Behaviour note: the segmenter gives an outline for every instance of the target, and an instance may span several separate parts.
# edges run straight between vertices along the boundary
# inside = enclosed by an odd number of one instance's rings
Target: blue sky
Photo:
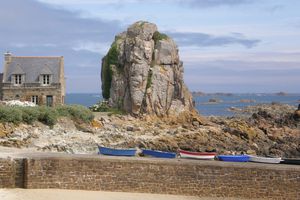
[[[100,92],[101,84],[100,75],[101,59],[106,53],[116,34],[125,30],[127,26],[139,20],[149,21],[157,24],[159,30],[172,36],[178,45],[181,59],[184,63],[185,74],[184,75],[185,81],[191,91],[218,92],[275,92],[282,91],[299,93],[300,67],[300,1],[296,0],[8,0],[10,1],[0,0],[0,52],[5,53],[8,49],[15,55],[61,55],[65,57],[65,74],[67,78],[67,92]],[[0,64],[3,65],[3,58]]]

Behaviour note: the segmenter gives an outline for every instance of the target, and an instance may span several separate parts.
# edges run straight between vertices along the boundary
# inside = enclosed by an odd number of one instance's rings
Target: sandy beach
[[[134,200],[141,200],[139,199],[148,200],[158,200],[156,199],[163,200],[204,200],[221,199],[225,199],[223,198],[204,198],[187,196],[169,195],[154,194],[136,193],[113,192],[95,191],[70,190],[50,189],[0,189],[0,199],[3,200],[83,200],[81,199],[88,200],[123,200],[127,199]],[[225,198],[228,200],[233,199],[237,198]]]

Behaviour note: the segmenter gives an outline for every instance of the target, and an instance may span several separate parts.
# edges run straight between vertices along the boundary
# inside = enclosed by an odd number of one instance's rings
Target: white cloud
[[[111,4],[132,3],[136,3],[140,1],[141,0],[36,0],[45,3],[51,4],[62,5],[102,5]]]
[[[39,44],[33,43],[35,44],[31,43],[30,44],[28,43],[12,43],[8,46],[19,48],[32,47],[57,47],[57,45],[52,43],[45,43]]]
[[[90,41],[82,41],[78,42],[71,48],[76,51],[81,51],[81,50],[93,52],[95,53],[106,54],[109,48],[110,44],[108,43],[98,43]]]
[[[181,58],[184,62],[186,67],[186,65],[197,67],[198,65],[204,66],[208,64],[213,65],[220,67],[235,69],[246,69],[250,67],[252,69],[256,68],[259,69],[300,69],[300,51],[290,52],[239,52],[233,51],[229,52],[211,51],[206,51],[202,49],[196,49],[190,50],[185,48],[185,50],[180,52]]]

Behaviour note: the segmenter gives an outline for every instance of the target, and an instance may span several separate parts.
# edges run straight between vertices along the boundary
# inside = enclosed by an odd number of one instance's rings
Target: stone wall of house
[[[275,165],[248,163],[231,163],[212,161],[201,161],[177,159],[168,160],[164,159],[118,158],[89,156],[67,156],[62,157],[44,157],[25,159],[25,188],[51,188],[112,191],[153,193],[174,194],[213,197],[257,198],[284,199],[300,199],[300,166],[282,165]]]
[[[21,87],[23,86],[15,87],[11,86],[9,87],[5,87],[5,85],[2,89],[2,100],[7,101],[11,100],[30,101],[32,96],[38,96],[38,104],[41,105],[46,105],[46,96],[48,95],[53,96],[53,106],[60,105],[64,103],[63,94],[61,90],[61,86],[59,85],[55,85],[57,86],[37,87]]]

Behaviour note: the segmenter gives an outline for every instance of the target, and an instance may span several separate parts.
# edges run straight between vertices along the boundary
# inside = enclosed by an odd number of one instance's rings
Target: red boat
[[[183,150],[179,150],[180,157],[183,158],[201,159],[209,160],[214,159],[217,154],[216,152],[192,152]]]

